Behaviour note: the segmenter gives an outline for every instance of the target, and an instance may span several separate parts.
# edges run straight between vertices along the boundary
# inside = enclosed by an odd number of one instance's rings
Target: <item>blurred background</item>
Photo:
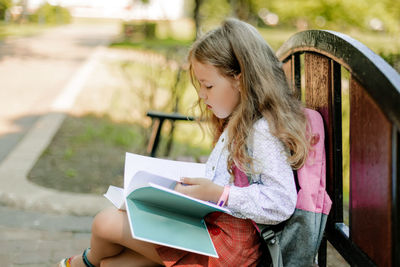
[[[90,71],[86,73],[81,88],[74,99],[61,126],[28,175],[29,180],[40,185],[64,191],[101,194],[105,192],[109,184],[122,186],[124,155],[126,151],[145,154],[150,132],[151,120],[144,115],[149,110],[197,115],[197,110],[192,108],[197,96],[190,83],[187,71],[186,54],[195,37],[218,25],[225,17],[237,17],[255,26],[275,51],[294,33],[309,29],[326,29],[344,33],[363,43],[383,58],[399,72],[400,66],[400,0],[319,0],[187,0],[112,0],[0,0],[0,66],[3,84],[1,89],[2,106],[5,111],[0,121],[0,143],[4,158],[24,136],[40,116],[54,111],[51,104],[64,86],[78,68],[98,46],[103,47]],[[178,122],[164,126],[158,157],[204,162],[211,149],[211,138],[194,123]],[[348,141],[348,130],[345,126],[343,132],[345,192],[348,192]],[[343,120],[348,122],[348,73],[343,68]],[[26,98],[27,104],[16,105]],[[348,193],[343,201],[348,202]]]
[[[169,1],[155,0],[116,0],[112,1],[102,0],[0,0],[1,37],[17,35],[42,26],[54,25],[72,22],[79,18],[120,20],[123,27],[126,41],[131,41],[140,35],[139,30],[143,31],[145,39],[172,39],[176,41],[191,41],[197,34],[208,30],[219,23],[225,17],[233,16],[250,23],[259,28],[275,50],[287,37],[297,31],[309,29],[326,29],[343,32],[361,41],[392,64],[398,68],[398,38],[400,31],[400,2],[396,0],[355,0],[351,1],[335,0],[270,0],[266,1],[258,0],[221,0],[217,1],[205,0],[173,0]]]
[[[91,220],[101,204],[110,205],[102,196],[110,185],[123,186],[125,151],[148,155],[147,148],[151,131],[152,121],[145,113],[150,110],[198,116],[198,111],[194,106],[198,97],[188,78],[186,56],[192,42],[203,33],[217,26],[225,17],[236,17],[254,25],[275,51],[291,36],[297,32],[309,29],[324,29],[342,32],[363,43],[400,73],[400,0],[267,0],[48,0],[0,0],[0,258],[1,266],[52,266],[65,256],[74,255],[89,245]],[[175,123],[165,122],[157,157],[199,162],[205,162],[212,147],[210,134],[196,123],[180,121]],[[344,208],[348,207],[349,193],[349,72],[342,67],[343,175]],[[328,243],[328,266],[348,266]],[[345,223],[349,223],[348,212],[344,211]]]

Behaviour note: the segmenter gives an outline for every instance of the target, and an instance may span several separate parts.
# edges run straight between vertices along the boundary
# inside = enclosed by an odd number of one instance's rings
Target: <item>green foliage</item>
[[[399,1],[395,0],[385,0],[381,1],[369,0],[354,0],[350,1],[338,0],[322,0],[318,1],[310,0],[273,0],[267,2],[263,5],[258,3],[257,8],[263,7],[279,15],[280,24],[292,26],[297,25],[301,20],[310,27],[315,28],[336,28],[340,30],[351,28],[366,29],[370,29],[369,24],[371,19],[376,18],[383,22],[383,29],[390,32],[399,32],[400,6]]]
[[[382,53],[378,54],[393,67],[396,71],[400,73],[400,53],[380,52]]]
[[[229,1],[222,1],[204,0],[200,8],[200,19],[202,27],[201,28],[201,32],[206,32],[211,28],[218,24],[225,18],[231,15],[231,8],[228,2]]]
[[[77,172],[76,170],[71,168],[72,169],[68,169],[65,171],[65,175],[70,178],[73,178],[77,176]]]
[[[123,28],[124,38],[125,40],[129,40],[136,41],[146,39],[154,39],[155,37],[156,27],[156,23],[150,22],[149,22],[128,21],[123,23]]]
[[[30,20],[34,22],[50,24],[58,24],[69,23],[71,20],[71,16],[68,10],[69,9],[64,8],[60,6],[54,6],[47,3],[45,3],[37,9],[35,13],[30,16]]]
[[[340,0],[271,0],[267,1],[261,0],[229,0],[221,1],[203,0],[200,10],[201,20],[201,28],[203,32],[215,27],[226,17],[235,16],[259,27],[260,32],[275,50],[294,33],[299,30],[312,29],[327,29],[342,32],[362,42],[382,57],[399,72],[400,66],[399,50],[400,46],[400,0],[354,0],[350,1]],[[277,27],[267,26],[257,14],[263,9],[270,13],[278,14],[279,20]],[[370,24],[374,21],[379,24],[374,32]],[[240,12],[246,4],[245,12]],[[243,13],[248,13],[243,19]]]
[[[11,0],[0,0],[0,20],[4,20],[5,19],[5,15],[7,11],[12,5],[13,1]]]
[[[254,18],[258,18],[258,13],[261,9],[265,9],[279,16],[279,26],[285,26],[303,28],[327,28],[342,31],[353,28],[361,30],[371,29],[370,25],[371,19],[377,19],[383,23],[383,30],[390,33],[400,33],[400,1],[396,0],[383,0],[379,1],[371,0],[354,0],[350,1],[340,0],[271,0],[267,1],[261,0],[232,0],[220,1],[204,0],[200,9],[201,18],[203,26],[216,25],[223,19],[228,16],[232,15],[256,25]],[[259,26],[267,26],[260,20]]]

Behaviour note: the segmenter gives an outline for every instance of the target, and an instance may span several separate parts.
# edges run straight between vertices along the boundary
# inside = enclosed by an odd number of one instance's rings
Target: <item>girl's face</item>
[[[240,74],[233,78],[223,76],[218,70],[217,68],[210,64],[205,63],[201,63],[196,60],[192,60],[192,66],[195,78],[197,79],[200,85],[198,92],[199,97],[202,99],[207,106],[214,114],[217,118],[224,119],[229,117],[238,105],[240,100],[239,84],[240,86],[239,78]]]

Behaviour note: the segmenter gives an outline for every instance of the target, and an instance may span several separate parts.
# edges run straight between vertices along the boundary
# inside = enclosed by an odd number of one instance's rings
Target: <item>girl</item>
[[[277,224],[289,218],[294,211],[296,203],[296,189],[292,170],[301,167],[306,158],[309,145],[306,133],[306,119],[300,102],[293,95],[280,64],[273,52],[255,28],[248,24],[235,19],[227,19],[220,27],[208,33],[194,43],[189,53],[190,73],[192,81],[198,93],[202,115],[210,121],[215,145],[206,165],[206,178],[183,178],[182,182],[190,186],[177,185],[175,189],[180,192],[203,200],[224,203],[233,216],[222,213],[211,213],[206,218],[207,226],[220,258],[214,258],[148,243],[131,238],[126,213],[115,209],[108,209],[95,216],[92,229],[91,250],[87,249],[82,256],[63,260],[59,266],[146,266],[159,264],[169,266],[256,266],[261,258],[260,241],[254,222],[260,224]]]

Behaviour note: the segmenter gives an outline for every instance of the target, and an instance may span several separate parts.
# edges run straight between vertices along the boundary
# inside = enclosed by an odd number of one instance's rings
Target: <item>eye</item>
[[[210,89],[214,86],[211,85],[210,86],[206,86],[205,85],[206,89]]]

